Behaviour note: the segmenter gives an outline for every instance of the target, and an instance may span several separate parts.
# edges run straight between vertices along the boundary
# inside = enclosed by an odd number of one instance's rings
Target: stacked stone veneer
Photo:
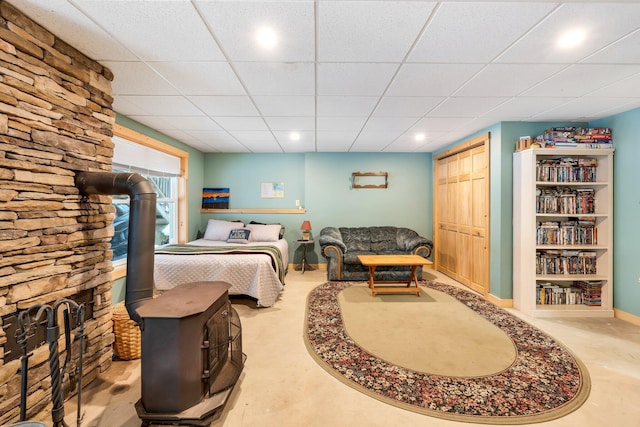
[[[40,303],[49,303],[87,289],[93,289],[93,318],[86,322],[86,345],[84,353],[85,385],[111,365],[113,341],[111,307],[112,270],[109,243],[114,212],[109,196],[82,197],[73,182],[77,171],[111,170],[113,146],[110,138],[115,117],[112,107],[111,86],[112,74],[108,69],[88,58],[31,20],[7,2],[0,0],[0,317]],[[5,342],[16,339],[0,328],[0,425],[16,421],[19,414],[20,384],[20,360],[4,362]],[[29,387],[27,405],[29,415],[42,410],[50,399],[50,383],[47,345],[34,352],[29,361]]]

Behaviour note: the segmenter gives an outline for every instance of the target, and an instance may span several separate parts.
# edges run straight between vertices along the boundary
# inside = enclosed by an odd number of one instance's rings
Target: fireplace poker
[[[29,358],[33,353],[28,351],[28,344],[29,334],[37,325],[37,323],[31,323],[30,312],[41,307],[41,305],[37,305],[21,312],[18,317],[18,326],[16,332],[16,340],[22,350],[21,363],[21,378],[20,401],[20,421],[26,421],[26,415],[27,391],[28,385],[28,372]]]
[[[77,427],[81,425],[81,398],[84,330],[84,314],[85,306],[68,299],[62,299],[55,302],[53,306],[45,304],[35,305],[21,312],[18,317],[18,328],[16,334],[16,338],[22,350],[21,365],[22,372],[21,383],[20,422],[26,420],[26,408],[28,376],[28,360],[32,353],[28,353],[27,344],[29,332],[36,327],[44,313],[47,319],[46,340],[49,346],[49,362],[52,390],[52,415],[53,427],[69,427],[64,420],[64,398],[62,384],[67,367],[71,360],[71,324],[69,311],[76,310],[76,326],[78,330],[79,353],[78,364],[74,373],[77,377],[78,394],[77,413]],[[58,346],[58,340],[60,336],[60,329],[57,318],[58,308],[65,304],[63,315],[64,320],[66,351],[65,363],[60,370],[60,358]],[[32,320],[30,313],[37,309],[36,313]],[[73,375],[69,374],[70,382]]]

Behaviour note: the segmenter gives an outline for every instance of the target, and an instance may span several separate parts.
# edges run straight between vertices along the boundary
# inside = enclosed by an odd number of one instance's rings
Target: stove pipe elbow
[[[127,248],[127,266],[125,304],[131,319],[141,325],[141,318],[136,310],[147,300],[153,298],[154,272],[155,229],[156,213],[156,194],[150,182],[139,174],[133,173],[98,172],[79,172],[76,176],[76,184],[82,194],[89,195],[93,194],[112,195],[130,195],[129,230]]]

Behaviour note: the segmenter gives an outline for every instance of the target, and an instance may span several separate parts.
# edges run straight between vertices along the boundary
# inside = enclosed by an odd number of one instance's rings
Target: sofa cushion
[[[370,231],[371,239],[370,250],[376,253],[378,253],[397,250],[397,227],[371,227],[371,233]]]
[[[343,241],[347,247],[347,251],[370,251],[371,244],[370,229],[369,227],[357,227],[355,228],[340,228],[340,232],[342,236]]]

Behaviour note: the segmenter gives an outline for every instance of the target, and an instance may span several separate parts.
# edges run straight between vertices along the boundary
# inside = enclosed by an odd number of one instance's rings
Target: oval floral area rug
[[[372,297],[367,285],[360,282],[327,282],[314,289],[308,297],[305,330],[305,341],[311,355],[326,370],[344,383],[383,402],[426,415],[458,421],[494,424],[519,424],[543,422],[561,417],[580,407],[590,394],[590,380],[586,367],[567,349],[545,333],[473,293],[460,288],[435,282],[421,282],[422,295],[388,295]]]

